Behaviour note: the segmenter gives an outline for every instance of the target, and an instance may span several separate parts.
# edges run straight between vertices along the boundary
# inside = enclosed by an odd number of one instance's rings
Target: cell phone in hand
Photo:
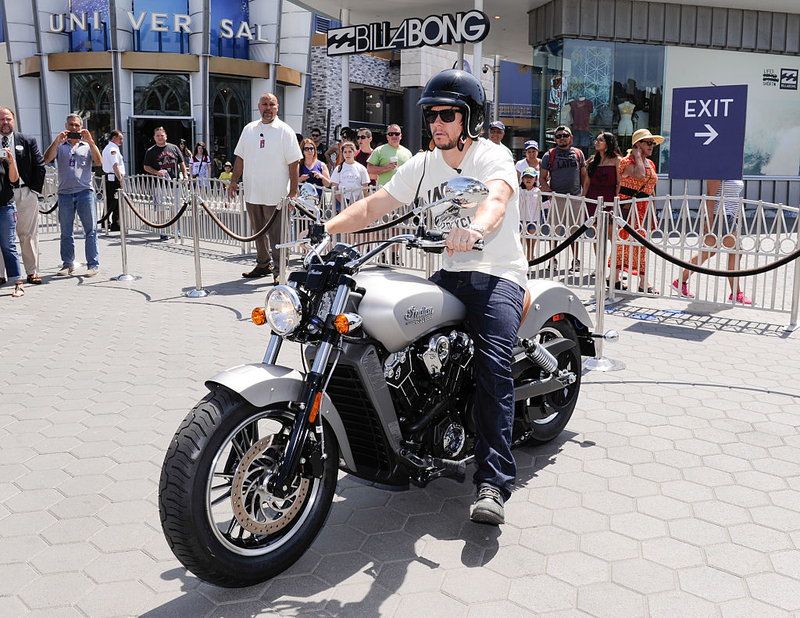
[[[81,139],[82,135],[80,132],[68,132],[67,135],[67,139]]]
[[[3,159],[8,157],[8,154],[5,149],[0,149],[0,158],[4,158]]]

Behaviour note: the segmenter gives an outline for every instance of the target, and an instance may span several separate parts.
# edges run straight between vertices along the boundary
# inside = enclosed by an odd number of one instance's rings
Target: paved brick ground
[[[177,564],[160,533],[156,497],[159,468],[168,442],[185,413],[204,393],[203,380],[227,366],[262,359],[267,333],[249,323],[250,309],[262,300],[266,282],[240,279],[250,260],[208,253],[202,263],[208,298],[191,300],[181,295],[195,283],[190,249],[138,238],[129,247],[130,271],[140,278],[128,284],[111,280],[121,272],[117,240],[102,238],[100,276],[56,278],[58,241],[48,236],[42,242],[44,286],[28,286],[24,299],[11,299],[9,285],[0,288],[3,323],[0,340],[0,617],[66,617],[230,618],[304,615],[323,616],[470,617],[763,618],[800,616],[800,347],[797,335],[784,332],[788,315],[690,304],[674,299],[623,299],[607,317],[607,327],[621,331],[620,344],[606,347],[606,355],[628,364],[622,373],[586,373],[578,410],[560,439],[543,448],[518,450],[519,483],[507,507],[507,524],[498,530],[466,521],[472,487],[441,479],[422,490],[388,493],[342,477],[327,527],[304,558],[284,575],[254,588],[227,591],[201,583]]]

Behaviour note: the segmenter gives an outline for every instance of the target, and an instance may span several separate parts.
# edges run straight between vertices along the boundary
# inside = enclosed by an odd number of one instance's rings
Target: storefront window
[[[350,86],[350,111],[351,125],[363,126],[380,131],[390,124],[397,124],[402,125],[403,119],[403,99],[401,94],[386,90],[355,85]],[[373,146],[377,143],[373,139]]]
[[[111,73],[96,73],[92,74],[74,73],[70,75],[70,109],[83,118],[84,127],[90,131],[98,145],[104,148],[109,132],[116,127],[111,127],[113,112],[113,86]]]
[[[180,74],[163,74],[135,73],[133,77],[134,93],[134,115],[165,116],[191,116],[190,85],[188,75]]]
[[[249,40],[245,37],[230,36],[231,31],[235,36],[242,22],[249,22],[249,0],[211,0],[210,7],[210,55],[233,58],[249,59]],[[223,32],[220,27],[222,20],[229,20],[232,24],[227,32],[228,36],[220,36]]]
[[[574,145],[590,156],[594,151],[592,138],[601,131],[610,131],[615,134],[624,153],[631,146],[631,136],[637,129],[647,128],[654,134],[660,134],[662,118],[662,103],[665,47],[640,44],[576,40],[569,39],[538,48],[534,54],[534,70],[540,79],[534,81],[534,99],[539,96],[548,101],[546,119],[538,128],[540,142],[545,144],[542,149],[554,147],[553,131],[559,124],[571,127],[574,137]],[[659,155],[657,148],[653,158],[658,167]]]
[[[70,52],[93,51],[106,51],[110,49],[109,40],[109,21],[108,0],[70,0],[70,13],[85,20],[80,25],[70,32]],[[64,23],[65,29],[69,29],[68,24]]]
[[[175,15],[189,15],[188,0],[133,0],[132,14],[134,20],[141,20],[138,29],[134,29],[134,51],[147,52],[188,53],[189,49],[189,34],[183,31],[175,32]],[[166,14],[162,22],[156,22],[156,29],[153,29],[154,14]]]
[[[245,125],[251,120],[248,113],[251,94],[251,86],[249,81],[216,76],[210,76],[210,85],[211,98],[210,105],[212,113],[211,118],[211,132],[209,148],[212,154],[217,171],[221,171],[225,161],[233,162],[234,152],[238,139]]]

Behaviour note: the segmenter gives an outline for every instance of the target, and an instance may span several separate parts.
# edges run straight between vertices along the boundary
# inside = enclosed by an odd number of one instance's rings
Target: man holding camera
[[[89,131],[83,127],[81,117],[75,114],[69,114],[66,119],[65,130],[59,133],[44,153],[45,164],[56,160],[59,180],[58,189],[58,209],[61,232],[60,250],[62,262],[62,267],[55,275],[64,276],[73,274],[75,269],[74,261],[75,253],[73,228],[76,212],[80,220],[85,232],[85,254],[87,266],[86,277],[92,277],[98,274],[99,268],[99,255],[97,237],[97,218],[93,180],[92,165],[102,166],[102,156]]]

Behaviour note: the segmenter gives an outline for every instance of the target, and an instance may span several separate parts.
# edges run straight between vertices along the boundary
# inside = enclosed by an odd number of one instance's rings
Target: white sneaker
[[[88,277],[93,277],[97,275],[99,271],[100,270],[96,267],[91,267],[93,268],[88,268],[86,273],[85,276]]]
[[[74,265],[64,265],[56,274],[56,276],[64,276],[71,275],[73,274],[75,269]]]

